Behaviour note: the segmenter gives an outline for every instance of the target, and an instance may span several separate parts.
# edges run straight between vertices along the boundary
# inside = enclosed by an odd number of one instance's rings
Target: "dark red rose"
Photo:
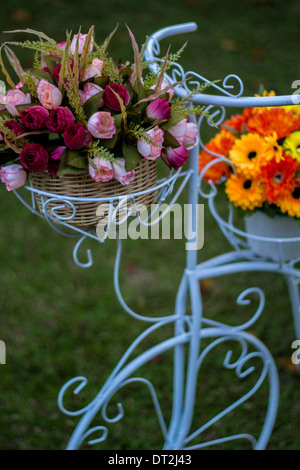
[[[20,122],[27,128],[31,130],[39,130],[45,127],[46,121],[48,120],[49,114],[48,110],[41,106],[34,106],[20,112],[21,117]]]
[[[120,111],[121,107],[117,97],[115,93],[119,95],[119,97],[123,100],[124,106],[127,106],[130,100],[130,96],[126,86],[117,84],[116,83],[112,83],[105,86],[102,98],[104,102],[105,105],[109,108],[115,111]]]
[[[76,150],[82,148],[85,144],[87,137],[86,131],[82,123],[78,122],[67,127],[64,133],[64,141],[67,147],[71,149],[72,150]]]
[[[23,165],[26,168],[30,171],[37,172],[43,171],[47,168],[49,157],[47,152],[42,145],[35,143],[30,144],[26,144],[23,149],[20,155],[20,161]]]
[[[174,148],[168,147],[162,152],[161,157],[166,164],[171,170],[172,168],[176,170],[182,166],[186,163],[189,155],[189,151],[183,146],[178,146],[180,147]]]
[[[57,133],[63,133],[67,127],[74,123],[74,117],[72,113],[68,108],[64,107],[57,107],[50,110],[49,117],[46,123],[47,128],[51,130],[52,132]]]
[[[17,136],[24,134],[26,131],[26,129],[20,124],[16,121],[12,119],[4,122],[4,126],[6,127],[13,132],[14,135]],[[1,135],[3,136],[3,134],[1,131]]]

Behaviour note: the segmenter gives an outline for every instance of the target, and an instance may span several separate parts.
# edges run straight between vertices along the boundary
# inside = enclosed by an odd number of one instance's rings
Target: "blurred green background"
[[[112,240],[102,246],[93,241],[86,242],[80,253],[84,262],[86,248],[91,248],[94,258],[94,266],[86,270],[78,268],[72,260],[73,241],[57,234],[44,221],[30,213],[2,185],[0,189],[1,213],[0,236],[0,339],[5,340],[7,351],[7,365],[0,365],[0,450],[19,450],[64,449],[78,419],[61,414],[56,402],[59,389],[69,379],[78,375],[87,377],[89,382],[85,390],[76,398],[69,397],[68,406],[78,409],[92,399],[132,340],[145,329],[145,325],[127,316],[116,299],[113,287],[113,268],[116,246]],[[81,24],[83,33],[94,23],[97,43],[101,43],[117,24],[121,24],[109,50],[114,57],[133,60],[125,22],[131,29],[140,45],[146,36],[165,26],[191,21],[198,23],[198,32],[164,41],[162,53],[171,42],[173,53],[188,39],[181,63],[186,70],[193,70],[211,80],[221,79],[230,73],[237,73],[244,82],[246,94],[253,95],[261,84],[268,90],[273,89],[279,94],[291,94],[293,81],[300,78],[299,47],[300,2],[283,0],[250,0],[221,2],[213,0],[153,0],[149,2],[138,0],[71,0],[32,0],[30,4],[16,0],[1,3],[0,31],[30,28],[42,31],[59,41],[64,40],[66,29],[76,32]],[[280,374],[281,394],[277,420],[268,449],[300,449],[300,431],[299,378],[291,364],[291,343],[295,339],[286,287],[283,277],[274,274],[250,273],[202,282],[204,315],[233,325],[247,320],[255,309],[255,305],[246,308],[236,305],[236,298],[246,287],[261,286],[266,294],[266,306],[262,316],[251,331],[265,343],[274,356]],[[173,314],[176,293],[185,264],[184,240],[129,240],[124,243],[121,281],[126,300],[139,313],[159,316]],[[144,385],[133,384],[121,390],[108,408],[108,417],[116,416],[116,403],[121,400],[126,415],[119,423],[109,425],[109,438],[95,449],[162,449],[163,442],[148,391]],[[200,372],[193,426],[193,431],[248,390],[252,379],[237,380],[233,371],[224,371],[222,363],[229,345],[216,349],[207,359]],[[263,387],[253,400],[207,431],[204,438],[208,440],[241,432],[252,432],[257,436],[266,410],[267,388]],[[167,423],[171,415],[172,381],[172,351],[157,358],[137,373],[154,381]],[[199,255],[200,261],[231,249],[205,207],[205,244]],[[145,341],[146,348],[171,335],[173,330],[169,328],[152,336]],[[32,53],[14,48],[25,67],[31,65]],[[1,34],[1,41],[28,39],[24,33]],[[222,446],[231,449],[250,449],[249,442],[239,441]],[[105,424],[99,415],[93,424]]]

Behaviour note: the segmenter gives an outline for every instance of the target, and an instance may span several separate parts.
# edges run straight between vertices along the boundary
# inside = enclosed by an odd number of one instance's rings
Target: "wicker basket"
[[[118,197],[141,192],[155,187],[157,183],[157,166],[156,161],[151,161],[142,158],[135,169],[136,176],[135,180],[128,185],[124,186],[115,180],[103,183],[94,181],[88,174],[84,175],[74,175],[52,176],[45,172],[37,173],[31,173],[30,177],[33,188],[52,194],[66,197],[91,198],[101,198]],[[69,220],[65,220],[68,224],[76,226],[93,226],[97,225],[99,221],[105,217],[104,210],[101,216],[97,216],[97,210],[100,204],[108,204],[107,201],[103,203],[96,201],[77,201],[71,200],[76,209],[76,214]],[[64,219],[71,217],[74,211],[70,205],[66,203],[55,200],[47,203],[47,212],[51,214],[51,210],[58,206],[63,206],[55,210],[55,215]],[[156,192],[155,190],[139,195],[134,198],[136,204],[142,204],[147,207],[155,202]],[[35,198],[40,212],[44,217],[42,200],[40,195],[36,193]],[[43,196],[45,202],[51,197]],[[128,206],[132,205],[132,201],[128,200]],[[117,200],[114,203],[115,207],[118,203]]]

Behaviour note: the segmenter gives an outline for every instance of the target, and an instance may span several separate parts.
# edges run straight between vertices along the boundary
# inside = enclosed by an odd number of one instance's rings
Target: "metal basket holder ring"
[[[73,411],[66,408],[64,403],[65,393],[78,394],[87,384],[87,379],[82,376],[74,377],[63,385],[58,396],[58,404],[61,411],[69,416],[80,417],[66,449],[78,449],[85,440],[92,445],[105,441],[108,433],[108,426],[122,419],[124,412],[122,405],[118,405],[118,414],[113,418],[108,417],[106,410],[111,399],[120,389],[133,382],[143,383],[150,394],[164,443],[163,448],[186,450],[198,449],[237,440],[248,440],[253,449],[263,449],[267,446],[276,418],[279,396],[278,374],[272,355],[261,341],[246,331],[255,323],[263,311],[265,300],[263,291],[259,287],[245,289],[237,298],[238,305],[250,305],[250,298],[254,293],[258,299],[258,308],[248,321],[238,326],[234,326],[204,318],[202,310],[202,298],[199,284],[200,279],[220,277],[235,273],[254,271],[276,272],[284,275],[288,284],[294,320],[296,338],[300,339],[299,286],[300,272],[295,265],[297,260],[284,261],[279,254],[285,239],[277,239],[279,253],[278,260],[274,261],[255,254],[249,247],[249,235],[234,226],[232,212],[225,220],[218,212],[215,204],[216,188],[212,183],[208,193],[202,189],[203,171],[199,176],[198,167],[199,148],[205,146],[201,138],[201,131],[204,124],[210,126],[210,121],[203,115],[198,119],[199,135],[194,146],[190,150],[189,167],[173,171],[150,187],[139,187],[132,193],[121,195],[112,194],[76,196],[68,194],[55,194],[45,187],[33,185],[26,186],[30,199],[29,203],[19,191],[14,191],[16,195],[29,210],[46,220],[53,229],[65,236],[78,237],[73,253],[74,260],[78,266],[85,268],[93,265],[92,253],[88,249],[86,262],[79,261],[79,249],[86,238],[92,238],[103,244],[107,239],[107,229],[100,238],[92,226],[76,223],[76,213],[81,204],[91,204],[93,208],[101,203],[106,203],[106,228],[111,223],[139,214],[138,207],[139,197],[143,201],[155,193],[157,207],[168,201],[169,211],[187,185],[190,211],[186,241],[193,243],[201,227],[197,226],[197,206],[200,200],[206,199],[211,212],[223,233],[233,247],[232,251],[198,264],[198,249],[191,249],[186,252],[186,265],[176,297],[174,314],[161,317],[152,317],[137,313],[126,304],[121,292],[119,277],[122,239],[118,239],[114,273],[114,282],[116,294],[121,305],[127,314],[147,324],[145,331],[133,341],[95,397],[83,408]],[[257,376],[251,389],[213,418],[194,430],[193,418],[197,391],[199,384],[199,372],[206,356],[221,344],[229,348],[223,364],[225,369],[233,371],[237,380],[252,374]],[[205,105],[206,111],[217,124],[221,124],[225,117],[225,109],[233,107],[276,106],[293,104],[293,96],[257,97],[243,97],[243,83],[237,75],[228,75],[220,85],[212,82],[216,95],[200,94],[193,95],[192,102]],[[268,386],[268,402],[266,406],[264,423],[256,436],[238,429],[236,434],[209,440],[203,438],[203,433],[222,420],[233,410],[243,404],[259,390],[263,383]],[[139,368],[157,356],[169,350],[173,351],[173,388],[171,420],[167,423],[154,386],[148,379],[134,375]],[[155,72],[159,66],[160,40],[170,36],[194,31],[198,28],[194,22],[165,28],[150,35],[145,55]],[[188,97],[192,87],[210,82],[194,72],[185,73],[181,66],[175,63],[166,77],[171,83],[180,82],[175,88],[177,96]],[[149,335],[166,325],[174,325],[174,335],[134,357],[137,348]],[[240,356],[233,361],[231,346],[233,341],[240,349]],[[254,357],[261,362],[261,370],[250,366],[250,362]],[[148,220],[140,220],[140,224],[151,224],[150,216]],[[215,154],[216,161],[224,157]],[[188,312],[187,305],[188,299],[190,307]],[[187,76],[193,80],[186,81]]]

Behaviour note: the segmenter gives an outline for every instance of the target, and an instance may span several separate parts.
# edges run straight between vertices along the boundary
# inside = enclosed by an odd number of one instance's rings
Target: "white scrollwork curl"
[[[78,416],[83,414],[93,406],[93,402],[90,403],[86,406],[78,410],[71,411],[66,408],[63,403],[65,394],[70,388],[74,386],[74,384],[79,383],[73,391],[73,395],[78,395],[83,388],[87,385],[88,381],[85,377],[81,376],[79,376],[71,379],[62,387],[58,395],[58,406],[61,411],[65,414],[71,416]]]
[[[197,363],[197,371],[199,372],[201,366],[208,353],[221,344],[229,341],[233,341],[241,345],[241,350],[240,356],[236,360],[231,362],[232,354],[232,350],[227,351],[223,364],[224,368],[230,370],[234,370],[238,378],[241,379],[253,373],[256,369],[253,365],[243,370],[249,361],[255,358],[261,359],[262,365],[261,370],[254,384],[251,389],[230,405],[224,409],[188,436],[185,440],[185,449],[195,449],[225,442],[236,439],[243,438],[250,440],[255,448],[258,441],[252,436],[248,434],[240,434],[194,445],[192,446],[187,446],[188,443],[200,435],[218,421],[225,417],[229,413],[248,400],[257,392],[265,380],[268,372],[272,381],[269,388],[274,395],[274,402],[269,403],[276,403],[276,395],[278,395],[278,379],[276,374],[271,367],[272,360],[271,356],[266,349],[257,339],[246,333],[240,334],[234,334],[222,335],[210,343],[200,354]],[[260,441],[265,439],[265,435],[271,432],[272,427],[274,423],[276,410],[269,406],[267,413],[267,420],[261,434]],[[257,350],[253,352],[248,352],[249,344],[252,344]]]

